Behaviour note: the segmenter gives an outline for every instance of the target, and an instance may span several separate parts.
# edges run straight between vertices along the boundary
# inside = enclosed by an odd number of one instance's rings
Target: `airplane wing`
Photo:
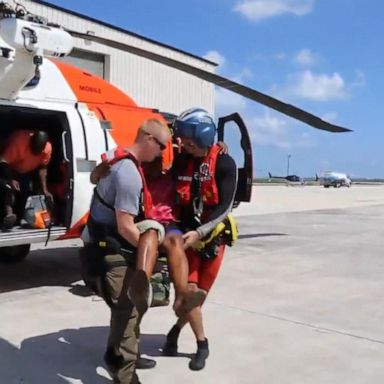
[[[121,42],[94,35],[79,32],[72,30],[66,29],[66,31],[75,37],[80,38],[102,44],[157,62],[190,74],[240,95],[266,106],[318,129],[336,133],[347,132],[352,130],[329,123],[314,115],[301,109],[260,92],[256,90],[216,74],[203,70],[156,53]]]

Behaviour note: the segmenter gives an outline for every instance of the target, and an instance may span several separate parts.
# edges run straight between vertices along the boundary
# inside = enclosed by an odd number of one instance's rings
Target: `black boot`
[[[166,343],[165,344],[163,348],[163,355],[168,356],[176,356],[178,352],[178,339],[181,329],[175,324],[171,329],[167,335]]]
[[[156,361],[152,359],[141,357],[143,356],[139,355],[136,361],[136,369],[151,369],[155,367],[156,365]]]
[[[3,220],[3,230],[5,231],[10,230],[15,226],[17,219],[16,215],[14,214],[9,214],[5,216]]]
[[[209,354],[208,341],[206,337],[205,340],[201,341],[197,341],[197,351],[195,355],[192,358],[189,364],[190,369],[195,371],[202,370],[205,366],[206,359],[208,358]]]

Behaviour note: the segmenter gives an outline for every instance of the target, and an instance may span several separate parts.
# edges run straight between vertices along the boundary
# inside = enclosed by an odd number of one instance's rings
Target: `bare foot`
[[[146,312],[150,304],[149,301],[151,292],[150,291],[151,287],[148,279],[146,273],[142,270],[136,270],[133,276],[128,289],[128,296],[135,306],[141,316]]]
[[[176,316],[180,317],[190,311],[194,308],[201,305],[204,301],[207,295],[206,291],[199,288],[195,291],[188,291],[185,295],[177,297],[174,302],[173,309],[175,312]]]

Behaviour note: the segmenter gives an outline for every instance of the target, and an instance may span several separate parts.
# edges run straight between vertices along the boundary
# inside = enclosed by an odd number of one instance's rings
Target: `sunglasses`
[[[163,143],[158,139],[154,136],[151,137],[155,140],[154,141],[159,145],[161,151],[165,150],[166,149],[166,145]]]
[[[162,143],[160,140],[150,133],[145,131],[143,131],[146,135],[151,136],[154,141],[159,145],[161,151],[165,150],[166,148],[166,144]]]

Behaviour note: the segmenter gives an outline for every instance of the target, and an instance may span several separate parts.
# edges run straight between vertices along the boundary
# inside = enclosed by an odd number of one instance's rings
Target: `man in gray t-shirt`
[[[99,195],[104,197],[105,202],[114,207],[115,210],[119,210],[135,217],[139,214],[141,207],[140,197],[143,186],[142,179],[137,167],[131,159],[123,159],[112,166],[107,176],[100,179],[96,187]],[[91,205],[91,213],[94,220],[101,223],[116,227],[117,225],[116,216],[114,211],[107,207],[96,198],[94,198]]]
[[[135,223],[142,212],[142,199],[143,181],[138,168],[141,162],[150,162],[160,155],[165,146],[171,137],[168,127],[158,119],[151,119],[143,122],[132,146],[127,149],[133,159],[122,159],[112,166],[108,175],[100,180],[96,188],[96,192],[91,204],[90,215],[90,220],[87,226],[92,239],[97,245],[102,239],[95,238],[95,234],[105,231],[114,239],[126,241],[134,250],[139,244],[140,231]],[[103,282],[102,294],[111,310],[110,332],[107,344],[107,349],[104,358],[115,383],[125,384],[132,383],[139,383],[135,368],[138,352],[138,326],[141,316],[126,293],[135,272],[134,268],[130,267],[122,254],[109,250],[102,256],[107,268]],[[156,247],[152,252],[157,250],[157,243],[153,247]]]

